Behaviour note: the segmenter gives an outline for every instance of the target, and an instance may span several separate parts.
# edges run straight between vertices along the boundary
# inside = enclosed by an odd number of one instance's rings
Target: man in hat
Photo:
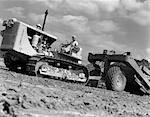
[[[70,49],[70,53],[73,54],[71,55],[80,59],[82,59],[81,55],[82,51],[82,48],[78,46],[79,44],[77,40],[76,41],[76,36],[73,35],[72,37],[72,41],[70,43],[71,45]]]
[[[74,34],[72,37],[72,41],[70,42],[71,46],[74,46],[72,47],[77,46],[79,45],[76,39],[76,36]]]

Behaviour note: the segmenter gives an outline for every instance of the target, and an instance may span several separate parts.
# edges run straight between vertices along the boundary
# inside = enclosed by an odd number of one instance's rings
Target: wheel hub
[[[47,72],[48,70],[48,66],[46,65],[42,65],[41,68],[42,73],[43,72]]]
[[[119,88],[120,87],[122,86],[122,82],[121,77],[122,76],[118,75],[116,77],[116,84]]]

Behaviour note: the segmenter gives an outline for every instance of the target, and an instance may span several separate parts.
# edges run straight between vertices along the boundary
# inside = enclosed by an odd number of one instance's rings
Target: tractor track
[[[41,78],[39,77],[30,76],[10,71],[4,67],[0,67],[0,106],[0,115],[4,116],[4,117],[8,116],[13,117],[35,117],[39,116],[46,117],[50,116],[50,117],[54,116],[59,117],[150,117],[150,96],[139,96],[131,94],[127,92],[116,92],[103,89],[99,88],[95,88],[81,85],[76,83],[64,82],[58,80]]]

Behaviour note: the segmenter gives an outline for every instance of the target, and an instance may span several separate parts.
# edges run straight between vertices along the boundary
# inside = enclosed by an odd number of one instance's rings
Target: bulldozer
[[[124,91],[129,90],[133,92],[139,90],[145,93],[150,94],[150,65],[148,61],[144,59],[142,60],[138,60],[133,57],[130,52],[126,52],[122,54],[117,54],[113,51],[104,50],[102,54],[97,54],[89,53],[88,60],[90,64],[86,66],[82,64],[82,58],[80,53],[82,49],[78,47],[73,47],[69,44],[60,44],[60,51],[51,47],[53,43],[59,39],[55,36],[45,32],[44,29],[46,18],[48,12],[46,9],[43,25],[41,28],[39,25],[35,27],[18,20],[14,18],[6,20],[4,20],[2,25],[6,28],[1,31],[2,40],[0,40],[0,49],[3,55],[5,65],[9,70],[18,72],[18,71],[25,74],[32,75],[45,78],[51,78],[60,80],[77,82],[85,85],[97,87],[100,81],[103,80],[106,85],[107,89],[118,91]],[[67,48],[71,48],[70,52]]]
[[[0,49],[3,53],[4,62],[6,66],[10,70],[14,71],[18,71],[26,74],[31,75],[42,77],[52,78],[57,79],[68,81],[78,82],[84,84],[88,83],[88,73],[87,69],[83,64],[82,66],[82,62],[81,58],[72,55],[59,50],[53,49],[52,46],[53,43],[59,39],[57,37],[45,32],[44,29],[46,18],[48,11],[46,11],[42,28],[38,26],[39,27],[35,27],[20,21],[14,18],[6,20],[3,21],[3,26],[6,28],[2,31],[1,32],[2,38],[1,42]]]
[[[95,82],[89,82],[92,84],[88,84],[95,87],[99,86],[98,85],[99,80],[100,81],[104,81],[105,84],[107,89],[117,91],[130,91],[131,93],[150,94],[150,63],[146,60],[145,59],[139,60],[135,59],[132,55],[131,52],[126,52],[122,54],[118,54],[114,51],[104,50],[102,54],[95,54],[89,53],[88,57],[88,61],[90,62],[88,69],[89,69],[89,74],[91,77],[90,79],[93,81],[97,81]]]

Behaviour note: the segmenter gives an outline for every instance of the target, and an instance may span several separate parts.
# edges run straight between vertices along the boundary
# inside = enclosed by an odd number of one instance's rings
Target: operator
[[[63,45],[61,49],[64,50],[65,53],[71,54],[72,52],[72,50],[73,48],[78,46],[78,42],[76,40],[76,36],[73,35],[72,37],[72,41],[69,43],[65,44],[65,46]]]
[[[70,43],[71,47],[70,45],[70,50],[71,54],[74,48],[75,49],[80,48],[78,46],[79,44],[77,40],[76,41],[76,36],[73,35],[72,37],[72,41]]]
[[[73,54],[71,55],[80,59],[82,58],[81,54],[82,52],[82,48],[78,46],[79,44],[77,40],[76,41],[76,36],[73,35],[72,37],[72,41],[70,43],[71,45],[70,49],[70,53]]]
[[[76,36],[74,34],[72,37],[72,41],[70,42],[71,46],[73,46],[74,47],[79,45],[76,39]]]

